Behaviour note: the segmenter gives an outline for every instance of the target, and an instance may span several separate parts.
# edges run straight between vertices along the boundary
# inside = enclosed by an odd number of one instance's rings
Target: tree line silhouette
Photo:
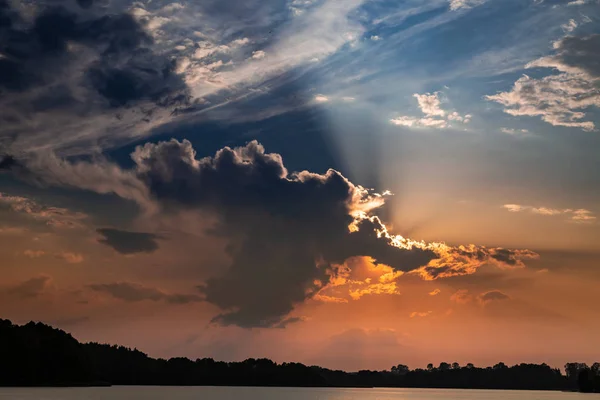
[[[250,359],[240,362],[221,362],[208,358],[192,360],[186,358],[154,359],[136,349],[131,349],[121,346],[93,343],[80,343],[68,333],[44,324],[31,322],[23,326],[14,325],[8,320],[0,320],[0,386],[65,386],[100,385],[173,385],[258,386],[341,387],[459,388],[494,389],[551,390],[578,390],[584,392],[600,392],[600,363],[594,363],[591,367],[581,363],[569,363],[565,365],[565,375],[545,364],[520,364],[510,367],[502,363],[486,368],[479,368],[470,363],[462,367],[457,363],[442,363],[436,367],[431,363],[424,369],[410,369],[405,365],[399,364],[386,371],[361,371],[352,373],[296,363],[276,363],[268,359]]]

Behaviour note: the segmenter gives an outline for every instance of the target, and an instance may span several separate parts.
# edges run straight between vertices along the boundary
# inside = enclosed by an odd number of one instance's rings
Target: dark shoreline
[[[130,386],[201,387],[205,386],[228,387],[343,388],[370,388],[496,390],[561,391],[600,392],[600,362],[589,367],[581,363],[569,363],[565,366],[566,374],[546,364],[519,364],[511,366],[500,363],[493,366],[482,368],[469,364],[462,366],[457,363],[442,363],[437,367],[430,363],[426,369],[412,369],[400,363],[389,370],[348,372],[294,363],[277,363],[267,359],[249,359],[239,362],[222,362],[207,358],[192,360],[187,358],[155,359],[135,349],[118,346],[95,343],[81,343],[67,333],[44,324],[32,322],[22,326],[14,325],[9,321],[0,319],[0,387],[95,387]]]

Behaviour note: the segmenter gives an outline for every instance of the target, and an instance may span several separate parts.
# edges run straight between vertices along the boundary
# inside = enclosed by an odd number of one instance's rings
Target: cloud
[[[223,273],[208,280],[198,288],[206,301],[220,308],[223,312],[213,318],[215,323],[245,327],[272,327],[291,322],[289,315],[300,304],[318,295],[341,297],[322,291],[338,278],[340,268],[352,257],[370,257],[377,270],[377,281],[366,281],[349,288],[348,297],[359,298],[368,294],[397,294],[396,280],[403,272],[413,272],[427,280],[474,273],[480,266],[490,263],[502,268],[519,268],[524,266],[523,260],[538,257],[531,251],[469,246],[451,247],[441,243],[418,242],[391,234],[374,212],[385,203],[385,197],[352,183],[334,169],[320,175],[306,171],[290,173],[279,154],[269,153],[257,142],[253,141],[242,147],[221,149],[214,156],[198,159],[190,141],[172,141],[139,145],[131,155],[135,167],[125,170],[102,161],[103,169],[111,171],[110,180],[106,179],[102,187],[105,192],[115,191],[111,187],[122,187],[121,178],[146,193],[140,201],[154,203],[154,209],[166,215],[183,211],[198,212],[210,215],[215,220],[208,233],[228,240],[227,253],[232,264]],[[102,242],[125,254],[155,250],[157,237],[152,234],[107,229],[98,231],[106,238]],[[76,170],[94,170],[93,163],[80,161]],[[70,163],[62,161],[61,173],[75,169]]]
[[[13,156],[9,155],[0,155],[0,171],[5,170],[9,170],[15,166],[17,165],[16,161]]]
[[[39,258],[45,255],[45,252],[40,250],[37,251],[31,250],[28,249],[23,252],[24,255],[28,257],[33,259],[35,258]]]
[[[317,294],[313,296],[313,300],[314,300],[326,303],[348,303],[348,300],[344,298],[330,296],[318,294]]]
[[[451,294],[450,300],[457,303],[458,304],[466,304],[472,301],[473,297],[469,292],[468,290],[459,290],[452,295]]]
[[[485,3],[486,0],[449,0],[451,10],[454,11],[462,9],[467,9],[478,6],[484,3]]]
[[[439,129],[448,127],[448,123],[444,120],[440,119],[426,118],[416,118],[412,117],[402,116],[390,120],[391,123],[398,126],[413,127],[422,127],[441,128]]]
[[[440,289],[436,289],[431,292],[429,292],[430,297],[431,296],[435,296],[441,293],[441,290]]]
[[[441,102],[438,92],[432,94],[428,93],[424,94],[415,94],[413,95],[417,100],[419,107],[424,114],[431,117],[437,116],[442,117],[446,115],[445,111],[441,109]]]
[[[397,281],[405,273],[384,264],[377,264],[376,260],[370,257],[361,256],[348,258],[343,265],[337,265],[333,267],[334,274],[330,279],[329,283],[321,288],[316,296],[324,296],[328,297],[327,293],[334,293],[338,296],[348,295],[351,300],[359,300],[365,296],[378,295],[400,295]]]
[[[350,291],[350,297],[354,300],[358,300],[366,295],[379,295],[383,294],[390,295],[399,295],[400,293],[396,282],[391,282],[387,283],[378,283],[368,284],[366,287],[353,290]]]
[[[413,312],[409,315],[411,319],[417,317],[422,318],[430,316],[432,313],[432,311],[422,312],[415,312],[417,311]]]
[[[526,205],[512,204],[506,204],[502,207],[512,213],[528,212],[534,214],[545,216],[567,216],[571,221],[579,223],[589,223],[594,222],[597,218],[592,211],[584,209],[556,209],[545,207],[535,207]]]
[[[40,221],[53,228],[79,228],[83,227],[83,220],[87,218],[86,214],[78,212],[72,212],[68,209],[41,205],[32,199],[20,196],[12,196],[0,193],[0,205],[8,206],[11,211],[23,214],[35,220]]]
[[[351,183],[337,171],[331,170],[322,175],[305,171],[289,174],[279,154],[268,154],[256,141],[237,149],[223,148],[215,156],[197,160],[190,142],[170,141],[138,147],[132,156],[137,166],[138,173],[148,186],[152,195],[166,208],[179,207],[203,210],[217,216],[218,221],[212,232],[228,237],[231,242],[229,249],[233,264],[224,276],[210,280],[201,288],[208,301],[228,311],[214,320],[223,324],[237,324],[243,326],[271,326],[293,310],[294,306],[320,291],[315,281],[326,287],[332,278],[331,270],[352,256],[370,256],[379,263],[390,266],[397,271],[416,271],[430,279],[474,272],[481,265],[491,263],[503,268],[518,268],[524,266],[522,259],[538,257],[535,253],[524,250],[490,249],[473,245],[454,248],[441,244],[425,244],[390,234],[379,218],[367,216],[370,211],[383,204],[383,198],[369,195],[368,191]],[[368,291],[395,293],[392,281],[374,283]],[[266,298],[257,297],[255,293],[264,293]],[[355,296],[364,295],[361,287]]]
[[[64,252],[55,255],[56,258],[61,259],[70,264],[76,264],[80,263],[84,261],[84,259],[83,255],[76,253],[68,252]]]
[[[189,100],[188,90],[181,76],[174,72],[172,60],[164,54],[154,51],[155,43],[149,32],[153,27],[149,24],[144,25],[128,12],[103,14],[104,8],[95,7],[92,11],[78,9],[56,2],[49,4],[38,2],[27,10],[31,15],[21,15],[22,8],[12,8],[9,0],[0,0],[0,16],[3,22],[0,28],[0,106],[3,111],[0,124],[0,136],[11,139],[7,142],[12,154],[44,149],[66,149],[84,145],[89,146],[101,137],[106,139],[113,135],[139,134],[140,124],[148,126],[151,122],[171,113],[175,108],[186,105]],[[90,8],[93,4],[89,1],[80,1],[81,8]],[[111,130],[121,128],[119,134]]]
[[[93,6],[94,0],[77,0],[78,5],[82,8],[87,9],[91,8]]]
[[[585,131],[591,131],[595,129],[595,123],[586,119],[585,109],[600,107],[600,64],[597,49],[600,44],[600,34],[583,37],[568,36],[554,43],[555,55],[540,58],[526,65],[527,69],[536,68],[553,69],[558,73],[537,79],[525,75],[516,81],[511,91],[499,93],[495,95],[485,96],[489,100],[502,104],[506,113],[515,116],[538,116],[544,121],[555,126],[560,126],[580,128]]]
[[[255,60],[259,60],[264,58],[266,57],[266,53],[264,51],[260,50],[256,51],[254,51],[251,58]]]
[[[217,1],[174,3],[161,0],[150,2],[117,1],[107,7],[103,0],[99,6],[91,0],[78,0],[79,7],[73,7],[65,1],[35,1],[32,7],[9,7],[19,2],[1,0],[3,25],[0,29],[0,107],[3,111],[0,121],[1,151],[26,159],[41,153],[49,155],[54,152],[64,156],[96,155],[103,150],[150,135],[154,129],[167,123],[195,121],[210,112],[213,118],[223,118],[218,108],[271,91],[290,82],[306,70],[316,68],[321,61],[361,37],[366,29],[354,13],[365,0],[329,0],[297,4],[281,1],[247,4],[238,0],[232,1],[225,7]],[[301,11],[294,17],[289,8]]]
[[[501,132],[512,136],[520,137],[529,135],[530,131],[526,129],[522,129],[506,128],[504,127],[500,129]]]
[[[87,285],[94,291],[106,293],[117,299],[127,302],[155,301],[164,301],[171,304],[186,304],[203,301],[202,297],[192,294],[175,294],[167,293],[157,288],[147,287],[140,284],[127,282],[116,282],[118,283],[96,284]]]
[[[160,237],[154,234],[149,233],[133,232],[109,228],[103,228],[96,231],[105,238],[99,240],[99,242],[111,247],[120,254],[151,253],[155,251],[159,248],[157,241]]]
[[[197,160],[190,143],[173,141],[139,147],[133,154],[138,172],[150,189],[152,195],[166,208],[179,207],[203,210],[217,216],[218,222],[211,231],[230,240],[229,253],[233,263],[223,277],[209,279],[201,289],[208,301],[227,311],[214,319],[224,325],[235,324],[247,327],[273,326],[293,310],[294,306],[315,295],[320,287],[313,282],[318,281],[325,285],[330,279],[330,270],[352,256],[363,255],[371,256],[381,262],[408,271],[426,263],[435,255],[428,250],[399,248],[392,246],[388,239],[376,237],[374,221],[364,220],[358,222],[357,231],[351,232],[348,227],[354,222],[353,212],[369,209],[381,202],[367,194],[366,190],[351,183],[337,171],[331,170],[323,175],[305,172],[289,174],[279,155],[266,153],[263,147],[255,141],[237,149],[223,148],[213,157]]]
[[[567,6],[574,6],[587,4],[594,0],[574,0],[567,3]]]
[[[500,291],[496,290],[494,290],[479,294],[477,298],[482,305],[484,305],[491,302],[509,300],[510,298],[509,296]]]
[[[573,215],[571,219],[576,222],[586,223],[595,221],[597,219],[596,217],[591,211],[583,209],[579,209],[572,212]]]
[[[561,28],[566,32],[571,32],[575,30],[578,26],[578,24],[574,19],[570,19],[568,23],[561,25]]]
[[[25,299],[30,298],[34,298],[39,296],[51,285],[52,279],[49,275],[40,275],[38,276],[22,282],[16,285],[8,287],[2,289],[2,293],[3,292],[9,295]]]
[[[459,122],[465,124],[470,123],[472,116],[468,114],[464,116],[455,111],[451,112],[447,112],[441,108],[441,101],[439,92],[432,93],[416,94],[413,95],[417,100],[420,109],[425,116],[420,118],[408,116],[400,116],[390,120],[391,123],[398,126],[413,127],[424,127],[442,129],[451,126],[451,122]]]
[[[417,244],[425,248],[429,248],[436,252],[437,257],[428,263],[430,264],[411,272],[420,276],[426,280],[433,280],[457,276],[474,274],[480,268],[485,265],[492,265],[504,270],[516,269],[525,267],[525,260],[538,259],[540,255],[530,250],[522,249],[488,248],[484,246],[468,245],[462,245],[455,247],[451,247],[441,243],[432,243],[428,244]]]
[[[328,102],[329,100],[330,99],[326,96],[322,95],[319,95],[315,96],[315,101],[320,103],[324,102]]]
[[[69,162],[51,153],[36,153],[26,160],[14,174],[20,178],[32,184],[40,186],[54,186],[88,190],[102,194],[114,194],[122,198],[134,201],[142,207],[145,212],[152,213],[154,207],[150,200],[147,187],[130,171],[126,171],[100,157],[95,157],[93,162],[83,161]]]

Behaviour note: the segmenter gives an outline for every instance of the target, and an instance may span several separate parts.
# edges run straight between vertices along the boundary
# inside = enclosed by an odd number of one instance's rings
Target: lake
[[[577,393],[550,392],[514,391],[411,389],[348,389],[326,388],[274,388],[218,387],[128,387],[119,386],[102,388],[0,388],[0,399],[23,400],[566,400],[588,398],[600,398],[596,395],[584,395]]]

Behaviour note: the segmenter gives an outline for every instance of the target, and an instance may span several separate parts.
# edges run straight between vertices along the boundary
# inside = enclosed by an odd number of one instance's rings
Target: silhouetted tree
[[[589,393],[593,391],[593,383],[590,369],[586,368],[583,368],[579,370],[577,377],[577,381],[578,387],[580,392],[585,393]]]
[[[479,368],[470,363],[463,368],[457,363],[450,364],[442,362],[437,369],[430,363],[426,369],[410,370],[406,365],[398,364],[389,371],[362,371],[351,373],[295,363],[278,364],[268,359],[250,359],[240,362],[222,362],[207,358],[192,360],[186,358],[154,359],[138,350],[119,346],[95,343],[82,344],[67,333],[39,323],[31,323],[21,326],[14,325],[9,321],[0,319],[0,386],[83,385],[106,383],[117,385],[203,385],[252,386],[325,386],[348,387],[397,387],[560,390],[569,389],[587,391],[600,391],[600,365],[594,363],[590,369],[583,363],[570,363],[565,366],[566,376],[545,364],[520,364],[509,367],[500,362],[493,367]]]
[[[579,372],[584,369],[588,369],[588,368],[587,364],[574,362],[575,363],[569,363],[565,364],[565,371],[567,376],[570,380],[574,380],[577,379]]]
[[[502,369],[504,369],[509,368],[502,362],[499,363],[495,365],[494,365],[493,369],[497,370]]]
[[[437,370],[444,371],[450,370],[450,364],[445,362],[441,362]]]
[[[398,366],[393,366],[391,369],[392,373],[399,375],[404,375],[409,372],[409,367],[405,365],[401,364],[396,365]]]

